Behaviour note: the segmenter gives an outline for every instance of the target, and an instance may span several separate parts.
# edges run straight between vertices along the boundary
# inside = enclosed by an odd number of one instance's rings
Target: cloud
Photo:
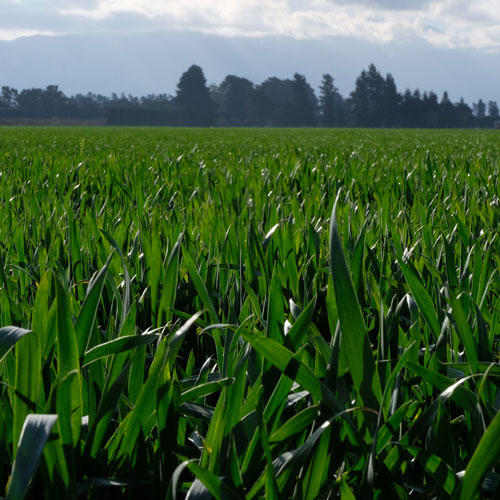
[[[437,46],[452,48],[461,48],[472,47],[479,50],[496,52],[500,50],[500,3],[481,0],[471,2],[464,0],[443,0],[434,4],[426,23],[416,24],[415,29],[416,34],[430,43]]]
[[[24,37],[28,37],[38,35],[50,36],[54,36],[58,34],[52,31],[43,30],[37,29],[33,30],[27,29],[0,29],[0,41],[12,41]]]
[[[400,20],[392,19],[381,10],[366,7],[374,1],[363,0],[357,5],[348,4],[345,0],[334,2],[326,0],[315,0],[307,2],[300,0],[235,0],[213,0],[209,3],[203,0],[185,0],[181,2],[166,2],[155,0],[108,0],[91,9],[79,7],[63,7],[58,13],[69,18],[91,19],[95,22],[111,21],[120,13],[134,13],[151,20],[156,27],[186,29],[230,36],[250,36],[283,35],[299,38],[315,38],[323,36],[352,36],[378,42],[387,42],[393,39],[396,29],[402,24]]]
[[[395,11],[405,11],[403,10],[421,11],[428,7],[432,0],[327,0],[332,5],[340,5],[361,6],[376,9]]]
[[[163,0],[0,0],[2,15],[0,22],[0,39],[24,34],[45,33],[81,33],[99,31],[191,30],[228,36],[253,36],[284,35],[299,38],[316,38],[326,36],[343,36],[384,43],[403,38],[410,39],[418,38],[438,47],[470,47],[485,51],[500,51],[500,3],[489,0],[363,0],[210,0],[184,0],[175,2]]]

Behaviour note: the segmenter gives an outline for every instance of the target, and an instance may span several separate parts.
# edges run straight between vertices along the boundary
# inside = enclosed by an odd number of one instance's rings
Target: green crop
[[[0,478],[6,498],[206,498],[402,498],[480,498],[498,495],[500,476],[500,285],[499,198],[500,142],[495,131],[398,131],[201,129],[4,129],[0,130]]]

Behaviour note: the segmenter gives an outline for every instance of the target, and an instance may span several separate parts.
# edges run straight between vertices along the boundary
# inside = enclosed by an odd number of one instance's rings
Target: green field
[[[10,498],[203,498],[238,499],[489,498],[500,492],[500,363],[500,243],[499,239],[500,137],[497,131],[429,131],[210,129],[43,129],[1,128],[0,143],[0,494]]]

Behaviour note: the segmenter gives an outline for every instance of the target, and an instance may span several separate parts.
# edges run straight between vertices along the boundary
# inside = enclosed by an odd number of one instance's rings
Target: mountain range
[[[245,77],[257,84],[269,77],[289,78],[296,72],[303,74],[316,90],[324,73],[331,73],[342,95],[347,96],[354,88],[356,77],[373,62],[383,74],[390,72],[393,76],[400,92],[407,88],[434,91],[440,96],[444,90],[448,90],[451,100],[458,101],[462,96],[469,104],[479,99],[500,101],[498,55],[485,53],[470,49],[439,49],[419,40],[407,40],[383,44],[373,43],[352,38],[324,37],[313,39],[299,39],[283,36],[253,37],[228,37],[185,31],[167,32],[76,34],[60,36],[35,36],[0,42],[0,86],[5,85],[20,89],[57,84],[67,95],[91,92],[110,96],[113,92],[141,96],[153,93],[175,94],[176,86],[182,73],[193,63],[202,67],[208,84],[219,84],[228,73]]]

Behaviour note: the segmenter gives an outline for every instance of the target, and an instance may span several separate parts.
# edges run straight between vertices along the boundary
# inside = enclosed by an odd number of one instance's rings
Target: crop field
[[[9,499],[36,498],[287,499],[455,499],[494,498],[500,493],[500,240],[500,136],[497,131],[424,131],[221,129],[4,128],[0,130],[0,495]]]

